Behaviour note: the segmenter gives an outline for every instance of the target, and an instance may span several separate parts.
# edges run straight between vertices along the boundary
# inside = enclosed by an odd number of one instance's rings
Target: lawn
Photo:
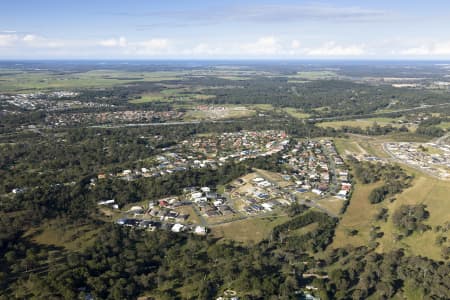
[[[200,224],[201,224],[201,222],[198,216],[195,212],[192,206],[182,206],[180,207],[175,209],[175,211],[179,212],[181,214],[188,214],[189,216],[187,220],[187,223]]]

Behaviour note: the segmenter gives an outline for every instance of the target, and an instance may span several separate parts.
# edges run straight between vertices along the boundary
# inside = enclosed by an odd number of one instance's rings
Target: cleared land
[[[37,228],[36,228],[29,231],[24,235],[29,237],[34,241],[40,244],[49,245],[65,248],[72,251],[80,251],[92,245],[95,241],[99,232],[99,229],[92,225],[69,225],[65,224],[62,226],[57,221],[53,221],[44,224]]]
[[[443,129],[450,129],[450,122],[443,122],[438,125],[437,126]]]
[[[185,113],[184,119],[185,121],[196,120],[205,120],[224,119],[249,117],[255,115],[255,111],[242,106],[238,106],[226,105],[228,106],[223,106],[212,109],[205,110],[193,109],[192,108]]]
[[[415,170],[409,169],[407,170],[415,175],[414,185],[396,197],[396,201],[392,203],[386,203],[385,205],[389,210],[390,216],[388,222],[380,225],[384,235],[380,242],[379,251],[386,251],[401,247],[406,249],[413,254],[418,255],[427,256],[434,259],[440,259],[440,248],[435,244],[436,238],[440,235],[446,236],[450,240],[450,231],[445,234],[435,232],[434,230],[429,230],[423,233],[416,233],[396,243],[393,237],[397,231],[392,222],[392,213],[403,204],[425,204],[430,214],[430,218],[425,223],[429,225],[434,229],[437,226],[449,221],[450,209],[450,186],[448,182],[436,179]]]
[[[450,186],[448,182],[436,179],[405,165],[401,166],[414,177],[411,187],[395,196],[395,201],[391,203],[387,200],[375,205],[369,203],[368,196],[371,190],[381,185],[381,182],[367,185],[356,183],[350,203],[336,230],[332,247],[337,248],[350,244],[356,246],[367,245],[370,240],[370,231],[372,226],[380,226],[379,232],[383,232],[383,236],[376,240],[379,244],[377,251],[386,252],[394,249],[403,248],[411,254],[425,256],[435,259],[440,260],[441,247],[435,243],[437,236],[443,236],[450,240],[450,233],[435,232],[435,226],[442,226],[449,221],[450,209]],[[423,233],[416,233],[395,243],[394,236],[398,232],[392,221],[392,214],[403,204],[425,204],[430,214],[430,218],[424,222],[433,228]],[[361,138],[356,140],[338,139],[336,143],[338,151],[356,151],[360,152],[359,148],[379,157],[385,157],[379,145],[382,141],[370,139],[365,140]],[[381,207],[388,209],[388,222],[374,220],[374,216]],[[356,230],[359,232],[354,236],[349,236],[349,230]]]
[[[317,126],[324,128],[329,127],[339,129],[345,126],[350,127],[358,127],[363,128],[372,127],[375,123],[381,126],[385,126],[390,125],[394,127],[400,127],[404,125],[400,123],[399,124],[399,120],[394,118],[368,118],[364,119],[351,120],[335,121],[329,121],[325,122],[317,123]],[[407,126],[410,131],[415,131],[416,126]]]
[[[289,216],[271,216],[267,217],[260,217],[250,218],[225,224],[219,226],[215,226],[211,228],[211,233],[214,237],[228,239],[233,240],[247,244],[257,243],[264,239],[269,237],[270,233],[274,227],[285,222],[289,220]]]
[[[328,197],[330,198],[323,199],[316,201],[317,205],[318,205],[335,214],[335,215],[339,215],[342,207],[346,201],[346,200],[335,198],[337,197]]]
[[[288,76],[292,79],[296,78],[301,79],[310,80],[314,80],[329,79],[338,78],[338,74],[332,71],[328,71],[324,70],[325,71],[311,71],[297,72],[297,74],[293,76]]]
[[[356,246],[368,245],[370,228],[372,225],[372,216],[377,212],[377,207],[369,203],[368,196],[373,189],[382,185],[382,183],[378,183],[365,185],[358,183],[354,185],[354,191],[348,207],[337,227],[332,247],[337,248],[345,246],[349,244]],[[348,236],[347,232],[351,230],[357,230],[358,234],[354,236]]]
[[[305,119],[310,117],[310,114],[305,113],[301,110],[300,110],[293,108],[284,108],[283,110],[291,116],[295,118],[301,119]]]
[[[216,97],[213,95],[189,93],[180,93],[176,90],[165,90],[160,93],[146,93],[141,95],[140,98],[131,100],[128,102],[135,104],[139,104],[151,102],[167,102],[184,101],[189,102],[207,100]]]

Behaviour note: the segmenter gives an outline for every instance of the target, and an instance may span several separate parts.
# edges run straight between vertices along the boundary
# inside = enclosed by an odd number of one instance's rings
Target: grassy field
[[[440,259],[440,247],[436,246],[435,241],[438,235],[443,235],[432,230],[427,231],[423,233],[416,233],[395,243],[393,237],[397,231],[392,222],[391,214],[403,204],[425,204],[430,213],[430,217],[425,223],[434,228],[439,225],[443,226],[445,222],[449,221],[450,211],[450,204],[449,200],[450,190],[450,185],[448,182],[436,179],[412,169],[407,170],[416,176],[412,186],[396,197],[396,201],[392,203],[386,203],[385,207],[389,209],[390,218],[388,222],[380,224],[381,228],[385,236],[381,239],[379,251],[387,251],[401,247],[406,249],[410,253],[417,255],[427,256],[434,259]],[[448,232],[444,234],[450,241],[450,233]]]
[[[129,102],[135,104],[139,104],[151,102],[165,102],[184,101],[192,106],[198,103],[191,103],[197,101],[201,101],[211,99],[215,97],[214,95],[201,94],[191,93],[183,93],[184,89],[167,89],[169,90],[164,90],[159,93],[146,93],[141,95],[140,98],[136,99],[129,100]]]
[[[139,104],[151,102],[161,101],[167,101],[168,99],[164,97],[165,96],[157,93],[148,93],[140,96],[140,98],[131,100],[128,102],[135,104]]]
[[[372,217],[377,210],[377,206],[370,204],[368,197],[369,193],[375,188],[382,185],[382,183],[375,183],[366,185],[356,184],[350,203],[346,211],[338,225],[335,233],[335,237],[331,247],[338,248],[350,244],[356,246],[368,245],[369,240],[369,234],[372,223]],[[348,236],[347,233],[350,230],[357,230],[358,234],[354,236]]]
[[[400,127],[404,125],[397,123],[398,119],[390,118],[379,118],[372,118],[352,120],[334,121],[329,121],[325,122],[317,123],[317,126],[324,128],[329,127],[339,129],[345,126],[352,127],[359,127],[363,128],[372,127],[376,123],[381,126],[390,125],[394,127]],[[415,131],[416,127],[412,126],[407,128],[411,131]]]
[[[337,215],[339,215],[342,207],[345,202],[345,200],[339,199],[335,197],[329,197],[331,198],[322,199],[318,201],[317,202],[318,205],[328,210]]]
[[[275,108],[270,104],[251,104],[253,105],[248,105],[249,108],[254,109],[258,109],[264,111],[264,110],[269,111],[273,110]]]
[[[52,245],[68,249],[74,251],[80,251],[90,246],[94,243],[99,232],[99,229],[92,225],[69,225],[65,224],[62,226],[57,221],[53,221],[44,224],[38,228],[34,228],[26,233],[24,235],[30,237],[37,243],[48,245]]]
[[[386,252],[394,249],[403,248],[410,254],[426,256],[437,260],[442,259],[440,255],[441,248],[434,243],[438,236],[446,236],[450,241],[450,233],[445,234],[431,230],[421,233],[416,233],[397,242],[394,241],[394,235],[399,233],[392,222],[392,214],[403,204],[425,204],[431,216],[425,223],[434,228],[449,221],[450,209],[450,184],[446,181],[436,179],[405,165],[401,166],[414,177],[411,187],[395,196],[396,200],[392,203],[386,200],[376,205],[370,204],[368,197],[370,191],[383,183],[369,184],[365,185],[356,183],[352,199],[336,230],[332,247],[336,248],[350,244],[355,246],[366,245],[370,240],[370,230],[372,226],[380,226],[379,232],[383,232],[384,236],[376,240],[379,244],[377,251]],[[337,151],[349,151],[357,153],[363,151],[379,157],[386,157],[380,145],[383,139],[375,138],[356,138],[349,139],[336,139]],[[388,209],[388,222],[374,220],[374,216],[381,207]],[[354,236],[348,236],[348,231],[352,229],[358,230],[358,234]]]
[[[293,76],[290,76],[290,78],[296,78],[310,80],[332,79],[338,77],[338,74],[332,71],[306,71],[302,72],[297,72],[297,74]]]
[[[293,108],[284,108],[283,110],[288,114],[293,117],[296,118],[301,119],[305,119],[311,116],[310,115],[310,114],[305,113],[300,110]]]
[[[445,129],[449,130],[450,128],[450,122],[443,122],[438,125],[437,126],[443,129]]]
[[[289,231],[288,236],[291,237],[296,236],[300,236],[317,229],[319,226],[320,225],[316,222],[315,222],[302,227]]]
[[[290,218],[287,216],[280,216],[278,217],[250,218],[221,225],[212,227],[211,229],[211,233],[214,237],[228,239],[233,240],[247,244],[253,244],[259,242],[264,239],[269,237],[271,231],[274,227],[287,221]]]
[[[187,220],[188,223],[199,224],[201,224],[201,222],[198,216],[195,212],[192,206],[182,206],[174,210],[178,212],[181,214],[188,214],[189,216]]]
[[[337,151],[344,157],[348,154],[354,154],[358,155],[361,154],[365,154],[366,152],[359,144],[358,142],[349,139],[337,138],[334,141]]]

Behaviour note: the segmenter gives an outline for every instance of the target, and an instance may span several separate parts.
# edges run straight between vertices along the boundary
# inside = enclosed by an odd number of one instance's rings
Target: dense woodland
[[[297,299],[294,292],[308,283],[320,288],[319,296],[323,299],[364,299],[372,295],[379,299],[389,299],[397,293],[419,294],[422,299],[445,299],[448,295],[448,279],[449,265],[420,257],[407,257],[401,250],[380,255],[369,248],[348,248],[329,251],[323,260],[315,263],[308,254],[300,252],[297,246],[312,244],[315,236],[310,239],[272,239],[251,247],[245,247],[229,242],[225,243],[198,237],[162,232],[134,231],[111,225],[105,225],[95,245],[81,252],[69,253],[62,257],[52,255],[56,249],[47,249],[23,239],[11,240],[2,246],[2,298],[7,299],[14,297],[32,299],[52,298],[71,299],[81,298],[88,294],[100,299],[130,299],[147,293],[161,299],[211,299],[227,288],[238,290],[242,299]],[[280,235],[289,226],[298,226],[301,222],[307,224],[311,218],[319,222],[330,222],[323,218],[307,212],[304,216],[299,216],[288,225],[276,229],[273,235]],[[327,279],[305,279],[301,274],[328,267],[334,268]]]

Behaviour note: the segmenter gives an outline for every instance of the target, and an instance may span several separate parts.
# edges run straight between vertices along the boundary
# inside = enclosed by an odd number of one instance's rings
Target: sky
[[[0,59],[373,59],[450,60],[450,0],[351,0],[317,1],[287,0],[270,1],[260,0],[223,0],[219,1],[193,0],[41,0],[37,1],[13,0],[0,0]]]

